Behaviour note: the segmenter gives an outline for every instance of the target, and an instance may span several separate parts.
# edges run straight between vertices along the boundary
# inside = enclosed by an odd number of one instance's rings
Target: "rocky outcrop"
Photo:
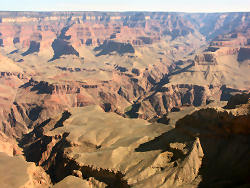
[[[22,156],[10,157],[3,153],[0,153],[0,160],[1,164],[0,169],[0,176],[1,186],[5,188],[35,188],[50,187],[51,185],[51,181],[49,177],[44,171],[41,167],[37,167],[34,163],[29,163],[24,160]]]
[[[219,35],[234,32],[233,38],[238,41],[233,44],[245,44],[246,42],[237,31],[247,31],[249,21],[249,17],[247,13],[196,14],[144,12],[139,13],[133,12],[120,13],[88,12],[52,12],[42,13],[20,12],[21,13],[0,12],[0,19],[1,20],[0,27],[1,32],[0,41],[0,46],[12,46],[25,48],[29,46],[30,50],[27,53],[37,52],[40,44],[40,51],[46,50],[52,46],[54,49],[58,49],[62,44],[72,54],[76,55],[79,50],[74,47],[85,46],[99,46],[106,40],[111,39],[121,43],[128,43],[140,46],[159,42],[162,38],[169,37],[174,40],[180,37],[186,37],[190,35],[197,38],[195,33],[199,33],[210,40]],[[71,36],[66,39],[68,43],[60,37],[62,31],[67,36]],[[224,44],[218,37],[216,44]],[[55,58],[58,58],[61,54],[55,53]]]
[[[248,39],[249,31],[244,32],[240,31],[242,32],[235,33],[231,33],[222,35],[218,35],[210,44],[212,46],[228,47],[239,46],[244,46],[248,45]]]
[[[175,128],[170,128],[165,125],[156,123],[150,124],[142,120],[125,119],[112,113],[106,113],[96,106],[92,106],[81,108],[74,108],[69,111],[71,115],[63,121],[59,127],[55,128],[62,116],[52,118],[35,128],[33,132],[23,138],[22,142],[27,160],[35,162],[45,168],[52,178],[53,182],[59,182],[58,185],[63,185],[69,181],[85,183],[92,178],[109,186],[122,187],[140,187],[161,186],[165,187],[190,186],[194,187],[211,185],[216,186],[248,185],[249,172],[246,167],[250,162],[246,154],[249,151],[247,143],[249,140],[249,103],[227,112],[223,109],[207,108],[198,110],[194,112],[192,110],[185,116],[177,121]],[[173,112],[167,117],[175,119],[182,116],[183,112]],[[85,180],[84,182],[69,175],[74,175]],[[230,151],[237,151],[237,155]]]
[[[21,150],[18,145],[18,144],[15,140],[8,137],[4,134],[5,133],[0,132],[0,152],[2,152],[8,155],[9,156],[11,156],[20,155],[22,151]]]
[[[224,187],[240,185],[245,186],[249,185],[248,177],[250,176],[249,171],[245,166],[249,166],[250,162],[246,154],[250,151],[247,145],[249,141],[249,123],[250,119],[249,110],[249,102],[247,105],[243,105],[231,111],[218,111],[218,110],[209,108],[200,110],[179,120],[176,124],[176,128],[184,132],[189,135],[200,138],[200,142],[205,156],[202,161],[202,165],[198,173],[203,177],[199,185],[203,187],[208,185],[214,187]]]
[[[52,187],[55,188],[66,188],[70,187],[87,188],[103,188],[107,186],[107,185],[92,178],[91,178],[87,181],[77,177],[73,176],[68,176],[61,181]]]
[[[199,20],[197,23],[199,27],[199,31],[204,35],[207,37],[205,38],[212,40],[222,34],[222,35],[227,34],[231,35],[231,33],[235,33],[243,31],[244,32],[248,30],[249,18],[249,13],[247,12],[243,13],[243,12],[239,14],[237,13],[231,13],[233,14],[228,13],[224,13],[218,14],[220,13],[206,14],[208,13],[192,15],[191,16],[187,15],[189,17]]]
[[[61,83],[51,83],[44,81],[36,81],[32,79],[20,86],[17,90],[12,102],[10,101],[7,108],[8,109],[2,117],[5,120],[3,125],[5,134],[12,135],[17,138],[28,131],[28,128],[32,128],[46,120],[48,116],[52,116],[56,114],[61,113],[71,107],[81,107],[95,104],[100,106],[107,112],[111,111],[124,116],[147,119],[151,119],[155,117],[162,117],[176,107],[180,107],[189,105],[198,107],[210,103],[210,101],[228,100],[232,92],[241,92],[241,90],[231,90],[226,87],[221,87],[221,85],[175,84],[169,83],[168,76],[175,75],[178,70],[173,66],[168,66],[162,63],[151,67],[143,71],[131,70],[126,69],[120,66],[116,66],[118,70],[113,73],[113,79],[109,81],[92,83],[82,82],[74,82],[70,81]]]
[[[15,99],[16,93],[20,85],[21,85],[28,80],[30,75],[26,75],[23,73],[21,68],[16,65],[9,59],[0,55],[0,65],[2,72],[0,72],[0,127],[0,132],[2,144],[2,151],[5,150],[8,154],[13,153],[18,150],[17,144],[16,144],[15,140],[12,140],[13,137],[16,137],[17,134],[20,135],[21,131],[19,132],[20,129],[17,127],[11,127],[11,123],[15,122],[15,120],[11,119],[12,115],[14,112],[11,108],[13,103]],[[8,143],[3,143],[8,140]],[[18,132],[20,133],[15,133]]]
[[[53,129],[54,125],[61,117],[53,118],[35,129],[37,136],[28,135],[24,137],[23,144],[24,150],[29,161],[33,161],[43,166],[51,176],[53,181],[57,182],[69,175],[75,174],[77,170],[83,179],[93,178],[99,181],[103,182],[109,186],[122,187],[138,186],[161,185],[177,186],[190,183],[198,176],[199,169],[201,165],[201,159],[203,155],[202,149],[199,143],[199,139],[189,140],[184,144],[179,143],[177,133],[172,131],[167,133],[169,137],[159,138],[160,142],[164,142],[165,146],[155,144],[152,139],[159,134],[151,130],[157,130],[162,133],[167,127],[160,125],[146,125],[147,121],[139,120],[124,119],[112,113],[103,113],[100,108],[92,106],[79,109],[73,109],[69,112],[73,115],[63,122],[62,127]],[[99,135],[101,130],[103,136],[95,138],[89,135]],[[81,114],[85,114],[82,119],[78,119]],[[79,133],[78,125],[82,127]],[[192,176],[187,176],[184,174],[192,174]],[[119,128],[114,130],[113,126]],[[38,151],[42,151],[38,156]],[[149,153],[152,153],[150,158]],[[94,118],[91,117],[95,114]]]
[[[182,85],[174,85],[164,86],[155,91],[150,95],[142,99],[139,113],[139,117],[142,117],[146,119],[150,119],[154,117],[155,116],[161,116],[171,111],[171,109],[175,107],[188,106],[198,106],[205,105],[207,101],[211,98],[217,99],[218,101],[218,96],[219,98],[221,92],[219,87],[208,88],[211,86],[204,86],[184,84]]]

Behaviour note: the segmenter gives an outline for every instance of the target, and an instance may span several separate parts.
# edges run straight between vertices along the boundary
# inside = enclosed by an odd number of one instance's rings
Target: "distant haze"
[[[250,12],[250,0],[0,0],[0,11],[6,11],[4,10],[13,11],[89,11],[87,10],[94,11],[148,11],[181,12]]]

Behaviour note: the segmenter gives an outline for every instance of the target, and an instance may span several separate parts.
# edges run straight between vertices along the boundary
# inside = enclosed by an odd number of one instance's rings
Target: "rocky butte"
[[[224,13],[113,12],[2,12],[0,17],[0,183],[3,188],[53,187],[57,188],[78,187],[232,187],[250,187],[249,137],[250,131],[250,16],[250,12]]]

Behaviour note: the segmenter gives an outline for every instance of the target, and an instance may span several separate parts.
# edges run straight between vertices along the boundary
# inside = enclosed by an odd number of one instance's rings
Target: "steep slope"
[[[185,117],[177,122],[176,127],[183,130],[187,134],[199,137],[205,157],[203,159],[199,173],[202,177],[202,181],[198,184],[202,187],[206,186],[215,187],[220,187],[249,186],[249,182],[250,172],[248,167],[250,162],[247,156],[249,152],[249,148],[247,143],[249,143],[249,122],[250,118],[249,111],[249,102],[240,107],[232,110],[233,111],[217,111],[214,109],[203,109]]]
[[[92,177],[111,186],[115,186],[128,187],[132,185],[140,187],[140,183],[143,182],[144,186],[148,184],[158,178],[162,178],[162,181],[156,184],[162,184],[165,180],[166,175],[170,173],[172,177],[166,180],[170,185],[179,185],[192,180],[198,172],[201,160],[198,158],[203,156],[202,150],[199,146],[199,140],[187,140],[186,147],[177,151],[174,149],[178,143],[171,143],[164,148],[156,148],[146,153],[140,149],[139,145],[152,139],[170,128],[162,124],[147,125],[147,121],[125,119],[112,113],[104,113],[100,108],[93,106],[80,108],[69,110],[70,117],[67,119],[63,116],[46,122],[24,138],[23,143],[29,143],[24,145],[27,160],[33,161],[47,169],[53,180],[57,182],[76,171],[80,171],[83,178],[87,178]],[[189,167],[194,165],[194,176],[183,180],[174,180],[175,176],[181,175],[187,171]],[[178,139],[175,133],[169,133],[170,142],[174,142],[175,138]],[[175,152],[180,152],[180,158],[173,156]],[[183,160],[185,155],[188,160]],[[183,164],[185,169],[180,168]],[[42,154],[37,151],[44,151]],[[173,171],[172,167],[177,170]]]
[[[248,42],[250,35],[250,29],[247,33],[232,33],[227,35],[219,36],[211,42],[209,47],[203,52],[199,54],[195,55],[194,59],[189,64],[182,62],[181,66],[186,65],[186,71],[181,71],[180,69],[180,74],[175,74],[171,76],[170,81],[180,83],[206,84],[219,85],[226,85],[232,88],[249,89],[249,58],[244,51],[246,51],[250,48]]]
[[[205,36],[206,36],[207,40],[212,40],[218,36],[218,35],[222,35],[235,32],[245,32],[249,30],[250,18],[250,13],[248,12],[238,12],[234,13],[211,13],[191,14],[187,14],[184,16],[188,19],[190,19],[195,22],[196,26],[199,30],[199,32]]]
[[[10,59],[0,54],[0,71],[1,69],[0,76],[0,152],[4,152],[11,156],[22,153],[18,146],[16,141],[14,138],[17,136],[16,132],[19,132],[19,127],[11,127],[9,123],[15,121],[11,119],[11,114],[15,113],[14,112],[11,108],[13,101],[14,103],[16,93],[19,86],[23,84],[26,80],[26,76],[23,73],[22,69],[17,65]]]
[[[24,137],[22,142],[27,160],[35,162],[44,167],[51,176],[54,182],[60,181],[71,174],[84,179],[93,178],[110,186],[129,187],[151,187],[152,185],[162,187],[194,186],[193,187],[212,185],[213,186],[225,186],[244,185],[249,184],[248,180],[249,174],[248,144],[249,140],[249,124],[250,120],[249,111],[249,102],[235,109],[226,111],[221,108],[217,109],[213,108],[206,108],[195,111],[189,110],[187,115],[177,121],[175,129],[163,124],[149,124],[143,120],[137,120],[125,119],[112,113],[104,113],[99,107],[93,106],[71,109],[59,116],[48,120],[35,128],[34,131]],[[182,117],[181,112],[171,112],[177,117]],[[171,119],[175,116],[169,116]],[[233,154],[237,151],[237,155]]]
[[[97,104],[107,111],[112,111],[124,116],[137,117],[149,119],[166,114],[173,108],[185,105],[201,106],[215,100],[227,100],[232,92],[245,90],[249,90],[249,59],[248,55],[249,43],[249,13],[201,14],[163,13],[113,13],[71,12],[40,13],[22,12],[15,13],[1,12],[0,32],[3,43],[1,61],[1,94],[0,99],[3,108],[0,115],[2,123],[1,129],[7,136],[19,137],[50,116],[60,113],[69,107],[76,107]],[[217,35],[207,48],[201,47],[207,43],[204,38],[208,38]],[[232,34],[232,28],[228,23],[232,23],[236,28]],[[211,20],[216,22],[216,27],[211,26]],[[230,33],[225,35],[226,30]],[[209,32],[209,28],[214,28]]]
[[[145,95],[140,98],[137,102],[140,105],[139,114],[152,116],[156,114],[161,115],[170,111],[174,106],[191,105],[198,106],[209,103],[213,101],[224,101],[230,99],[230,93],[249,91],[250,76],[249,62],[247,52],[245,55],[241,55],[241,50],[245,49],[246,52],[249,47],[248,40],[250,36],[249,31],[245,33],[234,33],[218,36],[218,38],[211,42],[209,46],[204,51],[187,57],[174,63],[170,72],[164,75],[164,79],[154,85]],[[244,60],[239,61],[239,56],[244,56]]]

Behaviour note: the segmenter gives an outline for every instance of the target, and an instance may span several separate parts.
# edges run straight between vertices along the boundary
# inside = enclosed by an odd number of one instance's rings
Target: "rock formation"
[[[114,187],[149,187],[153,185],[167,187],[208,185],[221,186],[243,185],[248,183],[249,171],[243,166],[249,166],[249,159],[246,154],[249,150],[247,140],[249,141],[249,124],[250,120],[249,109],[249,102],[229,112],[222,109],[208,108],[198,110],[194,112],[189,110],[189,114],[177,121],[175,128],[161,124],[156,123],[150,124],[143,120],[137,120],[125,119],[115,114],[102,112],[102,109],[96,106],[92,106],[81,108],[74,108],[67,112],[70,116],[65,116],[65,113],[57,117],[48,119],[23,138],[24,152],[28,161],[32,161],[44,167],[48,172],[55,183],[70,175],[74,175],[77,171],[80,178],[87,179],[91,177],[108,185]],[[171,112],[180,117],[182,112]],[[237,155],[233,155],[232,150],[237,151]],[[82,184],[87,183],[83,181]]]
[[[37,167],[34,163],[30,163],[25,161],[22,156],[18,156],[12,157],[8,156],[4,153],[0,153],[0,163],[1,161],[0,172],[1,176],[0,177],[1,187],[8,188],[49,188],[51,185],[51,181],[49,177],[44,171],[41,167]]]
[[[210,185],[214,187],[226,187],[242,185],[249,185],[249,170],[243,167],[249,166],[248,153],[249,120],[250,60],[249,56],[250,42],[250,13],[196,13],[126,12],[122,13],[110,12],[0,12],[0,152],[5,152],[0,157],[2,161],[11,161],[20,163],[23,167],[17,166],[16,171],[23,173],[15,186],[4,180],[6,187],[34,187],[45,186],[66,187],[70,184],[79,187],[153,187],[196,187]],[[21,159],[20,155],[24,155],[26,160],[35,163],[38,167]],[[9,163],[2,167],[2,171],[9,167]],[[52,184],[42,168],[49,174]],[[12,176],[4,174],[7,179]]]

